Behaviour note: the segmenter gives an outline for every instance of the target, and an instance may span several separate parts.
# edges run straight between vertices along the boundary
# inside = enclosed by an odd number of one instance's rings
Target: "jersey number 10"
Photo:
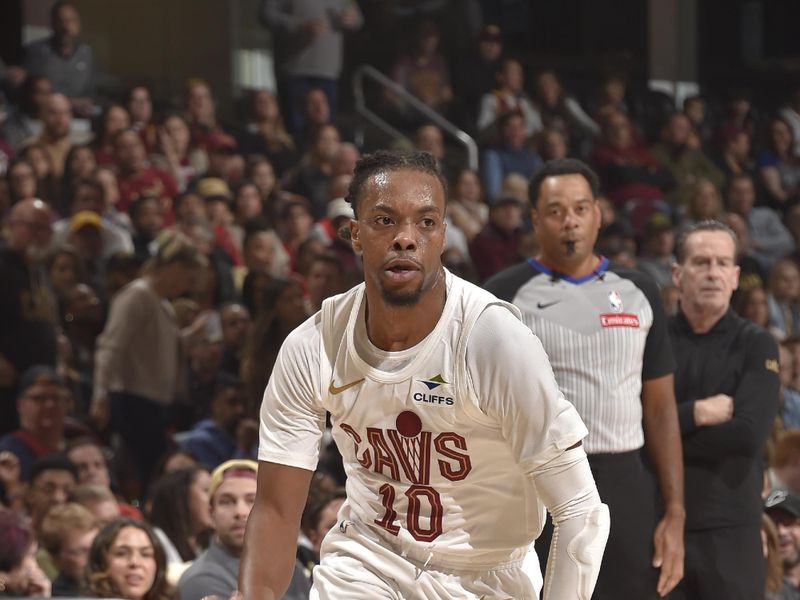
[[[433,487],[415,484],[407,488],[404,493],[408,500],[408,508],[406,518],[406,528],[417,541],[430,542],[437,538],[442,532],[442,525],[443,509],[439,493]],[[395,487],[387,483],[382,485],[379,491],[385,511],[382,519],[376,519],[375,523],[394,535],[398,535],[400,528],[395,522],[397,518],[397,513],[393,507],[395,499]],[[430,507],[429,528],[423,528],[420,522],[421,502],[423,498],[427,498]]]

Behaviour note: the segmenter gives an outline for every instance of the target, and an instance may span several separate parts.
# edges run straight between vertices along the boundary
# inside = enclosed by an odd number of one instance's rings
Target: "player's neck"
[[[575,260],[566,261],[541,253],[536,257],[538,261],[553,271],[566,276],[574,278],[580,278],[591,274],[596,271],[601,262],[601,258],[593,253],[584,258]]]
[[[424,292],[417,303],[409,306],[400,306],[388,303],[382,298],[378,290],[366,289],[366,326],[369,339],[377,348],[386,351],[400,351],[413,347],[427,337],[436,326],[442,314],[446,299],[445,277],[441,277],[431,288]]]

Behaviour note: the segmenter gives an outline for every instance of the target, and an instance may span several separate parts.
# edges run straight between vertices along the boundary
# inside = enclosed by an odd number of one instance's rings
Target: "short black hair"
[[[130,219],[134,224],[138,219],[140,214],[146,205],[153,202],[158,208],[159,204],[158,199],[152,196],[145,195],[147,196],[142,196],[134,200],[130,205],[128,210]]]
[[[741,180],[748,180],[753,185],[755,190],[755,180],[752,174],[745,171],[742,172],[730,174],[727,179],[725,184],[724,191],[726,198],[730,192],[732,188],[734,183]]]
[[[738,243],[738,239],[736,233],[727,225],[719,221],[710,219],[698,222],[689,226],[682,232],[677,241],[675,251],[677,264],[683,264],[687,258],[686,253],[686,247],[688,239],[694,233],[705,231],[721,231],[726,233],[731,236],[735,249]]]
[[[84,187],[91,188],[98,196],[101,203],[105,201],[105,190],[98,180],[91,178],[82,177],[75,180],[69,188],[68,193],[68,205],[72,206],[77,195],[78,190]]]
[[[79,474],[78,467],[73,463],[63,454],[57,453],[47,455],[35,461],[30,468],[28,480],[31,485],[43,472],[53,470],[66,471],[72,474],[77,484],[79,480]]]
[[[423,151],[399,152],[380,150],[362,157],[356,164],[354,171],[354,176],[350,184],[345,200],[351,204],[355,219],[358,219],[358,204],[361,198],[366,182],[373,176],[381,172],[389,172],[403,170],[412,170],[427,174],[437,179],[441,185],[444,193],[445,203],[447,198],[447,184],[436,159],[432,154]]]
[[[567,175],[582,175],[587,182],[590,188],[592,195],[596,198],[600,192],[600,185],[598,175],[587,164],[580,160],[571,158],[548,160],[533,176],[530,181],[529,188],[529,198],[531,206],[536,210],[540,192],[541,184],[546,178],[551,177]]]

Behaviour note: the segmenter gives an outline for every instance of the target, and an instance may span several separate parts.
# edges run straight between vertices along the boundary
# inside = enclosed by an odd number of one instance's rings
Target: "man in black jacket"
[[[669,331],[678,367],[674,377],[685,464],[686,544],[685,578],[671,597],[680,600],[746,600],[763,597],[765,576],[760,533],[763,466],[761,456],[778,407],[778,351],[776,342],[767,331],[737,316],[730,308],[730,297],[738,284],[739,270],[735,258],[736,238],[732,230],[717,221],[705,221],[691,227],[682,235],[677,247],[677,263],[673,269],[673,280],[680,293],[680,312],[669,321]]]

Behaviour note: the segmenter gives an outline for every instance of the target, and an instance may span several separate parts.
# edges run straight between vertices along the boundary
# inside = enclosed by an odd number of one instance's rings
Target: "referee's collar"
[[[591,280],[605,273],[609,265],[609,261],[606,257],[599,255],[600,262],[592,272],[586,275],[579,277],[574,277],[567,275],[555,270],[533,257],[528,258],[528,262],[531,267],[552,277],[553,278],[560,279],[573,284],[581,284]]]

